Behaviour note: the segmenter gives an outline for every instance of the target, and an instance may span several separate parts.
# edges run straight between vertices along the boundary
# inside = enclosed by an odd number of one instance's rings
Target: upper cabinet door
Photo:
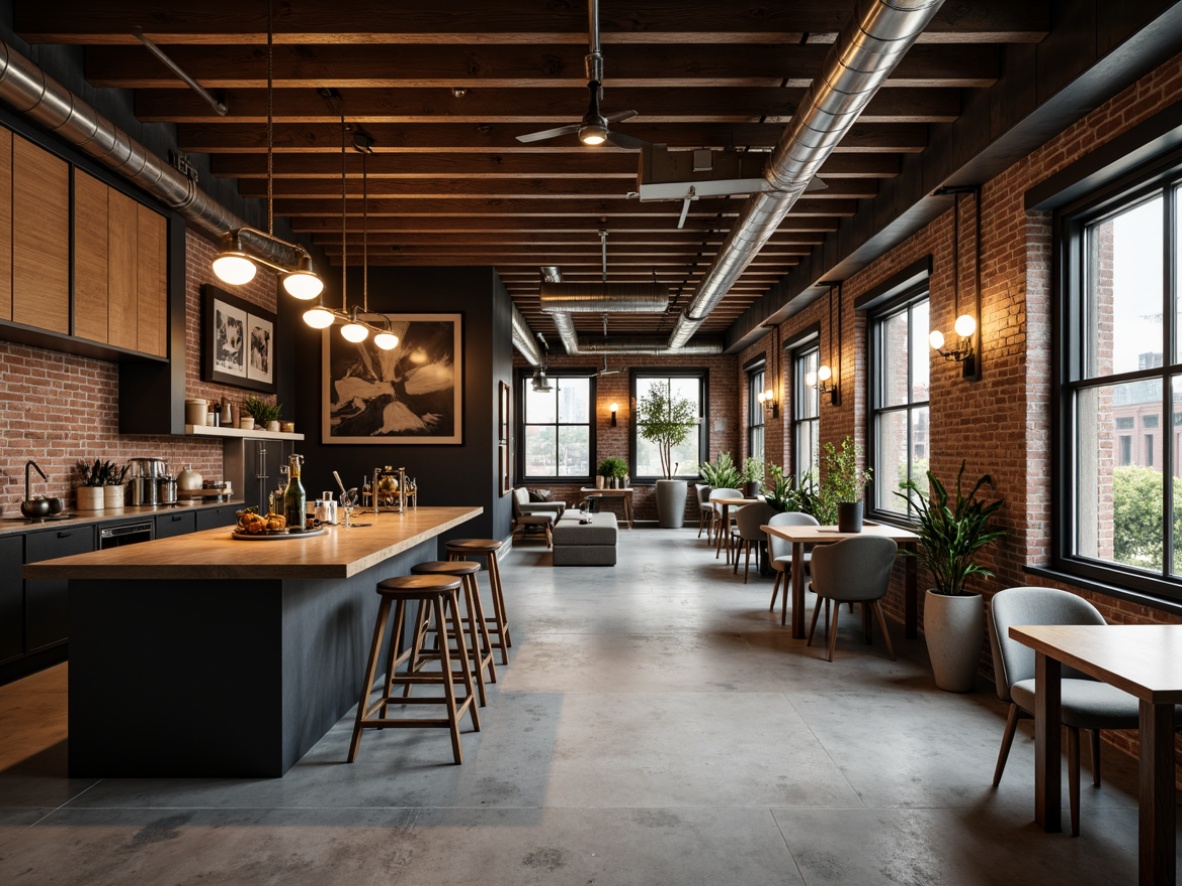
[[[138,351],[159,356],[167,356],[168,287],[167,282],[167,220],[163,216],[140,203],[138,212]]]
[[[138,270],[138,204],[128,196],[109,188],[108,193],[108,343],[131,350],[138,349]]]
[[[74,335],[106,344],[108,336],[108,186],[80,170],[75,170],[74,179]]]
[[[69,334],[70,290],[69,166],[65,161],[35,146],[20,136],[14,136],[12,172],[12,319],[18,323]]]
[[[13,134],[8,130],[0,127],[0,319],[12,320],[12,154]]]

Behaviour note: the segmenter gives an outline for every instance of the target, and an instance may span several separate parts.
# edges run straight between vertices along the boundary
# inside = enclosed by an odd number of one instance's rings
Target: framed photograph
[[[503,380],[499,385],[499,470],[501,478],[501,496],[507,495],[512,492],[510,467],[511,459],[510,432],[510,388]]]
[[[463,371],[462,314],[416,314],[412,315],[386,315],[399,342],[395,348],[386,352],[373,345],[372,337],[357,345],[346,341],[335,327],[324,330],[323,355],[322,439],[325,444],[417,444],[458,445],[463,443],[462,412]]]
[[[210,285],[204,285],[202,289],[203,326],[202,343],[202,379],[270,393],[277,391],[274,376],[275,330],[276,315],[245,300]]]

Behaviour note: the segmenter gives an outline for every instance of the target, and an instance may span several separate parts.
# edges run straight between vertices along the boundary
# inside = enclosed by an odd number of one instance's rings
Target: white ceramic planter
[[[659,523],[660,528],[682,528],[684,521],[684,517],[687,495],[687,483],[683,480],[674,480],[662,479],[656,481],[656,495]]]
[[[99,510],[104,508],[104,487],[78,486],[76,489],[76,510]]]
[[[937,687],[952,692],[970,692],[974,687],[976,673],[985,636],[985,617],[983,595],[951,596],[928,590],[925,598],[924,633]]]

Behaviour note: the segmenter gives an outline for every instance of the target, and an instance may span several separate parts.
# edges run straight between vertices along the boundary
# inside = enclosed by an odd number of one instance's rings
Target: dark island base
[[[352,577],[328,580],[70,581],[69,772],[71,777],[280,777],[357,703],[379,600],[374,588],[381,579],[408,573],[415,564],[436,558],[437,539],[433,538]]]

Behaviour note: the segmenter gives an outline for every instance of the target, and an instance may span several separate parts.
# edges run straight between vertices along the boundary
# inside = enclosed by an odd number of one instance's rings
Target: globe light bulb
[[[819,366],[817,373],[817,379],[822,382],[828,381],[832,376],[832,371],[830,367],[826,365]]]
[[[335,320],[334,314],[329,310],[323,307],[318,306],[310,309],[303,314],[303,320],[309,326],[316,329],[323,329],[327,328],[333,324]]]
[[[368,330],[364,324],[353,321],[341,327],[341,335],[348,341],[355,343],[359,343],[365,340],[368,336]]]
[[[943,334],[938,330],[931,330],[929,337],[929,343],[932,348],[938,351],[943,349],[945,342]]]
[[[220,253],[212,263],[213,270],[218,279],[228,284],[235,285],[243,285],[253,280],[257,271],[256,265],[248,258],[240,254],[231,253]]]
[[[379,348],[383,350],[391,350],[398,346],[399,340],[397,336],[389,332],[382,331],[376,334],[374,338],[374,344]]]
[[[283,287],[288,294],[300,300],[310,300],[318,297],[324,289],[324,284],[320,277],[313,272],[301,270],[287,275],[283,280]]]
[[[954,328],[958,336],[962,338],[971,338],[976,330],[976,321],[970,314],[962,314],[955,321]]]
[[[815,387],[817,383],[817,376],[816,372],[810,371],[805,374],[805,380],[806,386],[811,387]]]

